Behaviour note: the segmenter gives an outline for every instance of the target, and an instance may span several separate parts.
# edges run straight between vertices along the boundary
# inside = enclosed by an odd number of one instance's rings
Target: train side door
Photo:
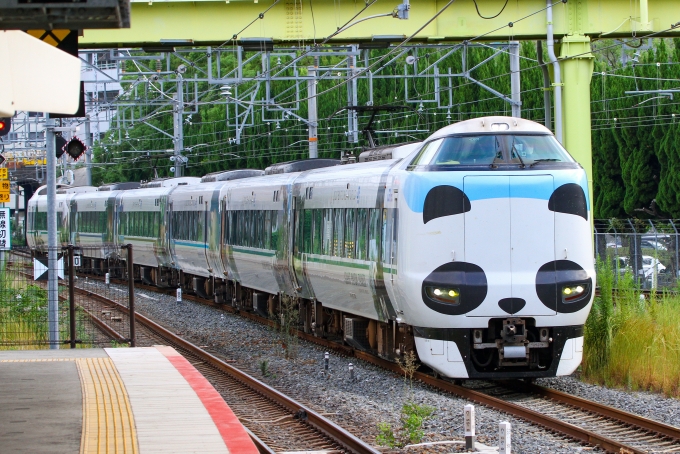
[[[296,206],[293,211],[294,222],[292,248],[292,267],[299,295],[305,298],[313,298],[310,286],[305,275],[306,245],[311,242],[312,222],[312,214],[311,210],[297,209],[299,199],[296,195]]]

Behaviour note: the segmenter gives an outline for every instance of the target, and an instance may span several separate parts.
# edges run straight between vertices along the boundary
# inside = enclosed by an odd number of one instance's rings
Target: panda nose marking
[[[526,301],[521,298],[504,298],[499,301],[498,304],[501,309],[509,314],[514,314],[518,312],[526,305]]]

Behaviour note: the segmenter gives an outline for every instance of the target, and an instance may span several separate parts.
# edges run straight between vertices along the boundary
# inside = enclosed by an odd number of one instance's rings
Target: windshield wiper
[[[561,159],[553,158],[544,158],[540,159],[536,159],[530,166],[530,168],[534,166],[536,164],[542,162],[561,162]]]
[[[521,163],[521,168],[525,168],[526,166],[520,155],[516,149],[515,146],[515,136],[513,136],[513,139],[511,149],[511,154],[510,158],[513,159],[512,153],[515,152],[515,154],[520,161]]]

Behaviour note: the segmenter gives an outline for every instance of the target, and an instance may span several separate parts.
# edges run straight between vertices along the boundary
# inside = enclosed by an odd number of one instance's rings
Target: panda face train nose
[[[499,301],[498,305],[501,309],[509,314],[514,314],[520,311],[526,305],[526,301],[521,298],[504,298]]]

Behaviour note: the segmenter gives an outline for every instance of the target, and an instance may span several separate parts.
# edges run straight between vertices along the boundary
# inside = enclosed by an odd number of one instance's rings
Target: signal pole
[[[47,220],[48,242],[48,325],[49,339],[50,349],[59,349],[58,299],[57,248],[57,223],[56,200],[56,172],[57,162],[55,146],[55,119],[50,119],[48,114],[46,114],[46,156],[47,188]]]
[[[318,158],[318,121],[316,89],[317,88],[316,83],[317,83],[316,76],[316,67],[310,67],[308,69],[309,78],[307,82],[308,90],[308,117],[309,121],[308,125],[309,129],[309,158]]]

